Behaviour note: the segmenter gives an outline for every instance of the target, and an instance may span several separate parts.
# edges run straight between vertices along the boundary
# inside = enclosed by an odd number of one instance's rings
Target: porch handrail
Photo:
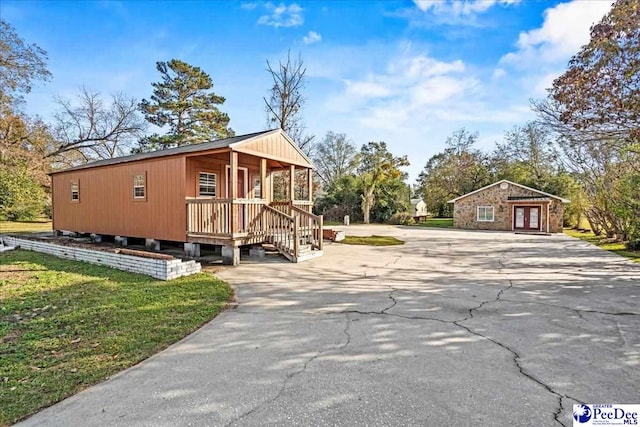
[[[278,210],[268,205],[263,206],[265,232],[269,237],[270,241],[283,253],[292,261],[296,262],[298,254],[299,242],[297,242],[298,234],[297,219]]]
[[[312,246],[322,251],[323,243],[323,216],[319,216],[311,213],[305,210],[292,205],[291,210],[294,217],[299,218],[299,226],[311,239]]]
[[[271,212],[277,215],[279,215],[293,222],[294,221],[294,217],[283,212],[277,209],[276,209],[269,205],[265,205],[264,207],[266,211]]]

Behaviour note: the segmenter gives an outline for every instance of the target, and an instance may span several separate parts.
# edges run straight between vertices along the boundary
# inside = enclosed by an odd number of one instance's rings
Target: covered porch
[[[200,152],[186,157],[186,243],[222,245],[225,262],[235,265],[239,262],[240,246],[267,243],[273,245],[286,257],[294,263],[322,254],[322,217],[313,215],[313,167],[310,161],[288,137],[282,132],[259,139],[221,148],[204,153]]]

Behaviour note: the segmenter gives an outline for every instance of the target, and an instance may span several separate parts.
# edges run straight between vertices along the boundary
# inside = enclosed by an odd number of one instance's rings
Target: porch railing
[[[292,216],[288,215],[273,207],[266,205],[264,208],[264,223],[265,233],[269,240],[273,244],[293,262],[299,251],[299,239],[297,223],[298,219]]]
[[[299,228],[299,235],[302,237],[316,249],[322,250],[323,244],[323,216],[318,216],[313,214],[302,208],[293,205],[292,210],[293,217],[297,219],[297,223]]]
[[[266,204],[265,199],[227,199],[187,198],[186,202],[187,210],[187,234],[230,236],[237,234],[248,234],[259,233],[263,231],[262,220],[262,209]]]
[[[290,215],[292,212],[292,206],[305,211],[309,213],[312,213],[313,202],[304,200],[295,200],[293,201],[274,201],[270,203],[270,206],[286,214]]]
[[[301,244],[309,244],[314,248],[322,250],[323,244],[323,217],[314,215],[307,210],[311,207],[306,204],[302,207],[298,207],[296,202],[292,203],[288,201],[272,202],[269,206],[264,199],[236,199],[186,198],[187,216],[187,234],[209,236],[223,238],[242,238],[246,237],[255,238],[254,242],[265,241],[270,241],[277,245],[282,250],[288,250],[292,257],[296,258]]]

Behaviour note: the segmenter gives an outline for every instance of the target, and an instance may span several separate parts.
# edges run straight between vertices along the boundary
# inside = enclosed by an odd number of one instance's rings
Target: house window
[[[216,197],[216,175],[213,173],[199,172],[199,196],[205,196]]]
[[[137,174],[133,176],[133,195],[134,199],[146,199],[146,178],[145,174]]]
[[[262,198],[261,189],[261,182],[260,178],[255,178],[254,181],[254,189],[253,187],[254,193],[254,198]]]
[[[71,201],[74,202],[79,202],[79,186],[78,182],[71,182],[70,189],[71,197]]]
[[[477,221],[486,222],[493,222],[494,220],[494,207],[492,206],[478,206],[477,209]]]

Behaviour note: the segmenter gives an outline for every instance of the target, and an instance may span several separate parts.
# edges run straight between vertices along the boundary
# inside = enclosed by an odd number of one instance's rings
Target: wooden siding
[[[135,237],[152,238],[162,240],[186,241],[185,176],[185,158],[181,156],[154,159],[74,171],[57,173],[52,176],[53,228],[57,230]],[[137,200],[133,198],[133,175],[146,173],[146,200]],[[77,181],[80,189],[79,202],[71,202],[70,187],[72,181]]]
[[[216,198],[227,198],[226,190],[227,182],[227,170],[226,166],[230,164],[230,152],[212,155],[187,157],[186,197],[199,197],[199,172],[207,172],[216,174]],[[254,180],[260,178],[260,159],[255,157],[244,154],[238,155],[238,167],[248,169],[248,193],[247,198],[255,198],[253,186]]]
[[[289,142],[285,136],[280,133],[268,134],[262,137],[239,144],[234,150],[240,153],[245,153],[298,166],[309,167],[313,167],[309,162],[299,150],[299,149]]]

